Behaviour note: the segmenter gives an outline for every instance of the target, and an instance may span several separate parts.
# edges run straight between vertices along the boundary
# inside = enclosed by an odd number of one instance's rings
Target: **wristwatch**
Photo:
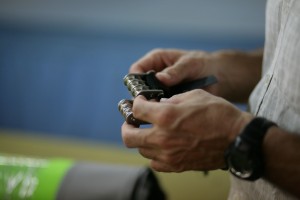
[[[258,179],[263,176],[264,172],[264,160],[262,146],[264,137],[266,133],[270,127],[276,125],[275,123],[261,117],[256,117],[248,124],[246,126],[241,133],[234,141],[229,147],[225,154],[225,159],[230,172],[235,176],[242,179],[253,181]]]

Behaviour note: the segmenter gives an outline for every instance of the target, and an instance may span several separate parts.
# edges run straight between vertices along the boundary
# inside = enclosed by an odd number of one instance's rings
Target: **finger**
[[[202,70],[201,70],[204,66],[204,58],[198,58],[196,59],[192,57],[186,56],[182,56],[180,59],[171,66],[165,69],[158,73],[157,72],[157,77],[168,86],[172,86],[177,84],[186,80],[194,80],[200,77],[201,77]]]
[[[151,160],[150,165],[151,168],[156,171],[161,172],[180,172],[184,171],[184,169],[179,167],[175,167],[171,165],[166,164],[162,162],[155,160]]]
[[[133,109],[132,109],[134,117],[141,120],[149,122],[149,123],[158,125],[162,124],[166,124],[169,122],[167,121],[172,121],[176,115],[176,108],[171,104],[166,102],[162,103],[150,101],[147,101],[144,96],[139,96],[135,98],[133,105]]]
[[[139,148],[139,153],[144,157],[148,159],[155,160],[157,160],[160,153],[159,150],[158,150],[154,148]]]
[[[144,73],[151,70],[158,72],[169,66],[173,64],[178,57],[182,54],[183,51],[166,49],[156,49],[151,51],[144,56],[132,65],[130,69],[130,73]]]
[[[175,95],[174,95],[167,100],[167,102],[175,104],[181,103],[181,102],[189,100],[196,98],[200,99],[204,101],[205,101],[205,98],[214,97],[206,91],[202,89],[195,89],[190,91],[189,91]],[[199,101],[199,105],[201,105],[202,101]]]
[[[136,62],[132,64],[131,68],[130,69],[130,73],[144,73],[151,70],[158,71],[160,71],[167,66],[167,63],[164,63],[162,58],[160,57],[164,57],[165,53],[165,51],[161,50],[153,50],[148,53]]]
[[[137,128],[131,125],[124,122],[121,128],[122,139],[124,144],[129,148],[154,148],[154,144],[148,138],[151,136],[149,128]]]
[[[178,84],[184,80],[187,76],[187,70],[184,69],[185,67],[186,66],[180,63],[176,63],[176,64],[167,68],[166,68],[160,72],[157,73],[156,76],[159,80],[163,82],[166,86],[172,86]]]

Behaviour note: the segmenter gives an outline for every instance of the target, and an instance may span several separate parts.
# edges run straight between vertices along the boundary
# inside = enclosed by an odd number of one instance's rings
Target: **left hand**
[[[227,101],[219,97],[214,96],[200,89],[173,96],[168,99],[164,99],[160,102],[147,101],[144,97],[140,96],[134,99],[133,109],[133,113],[136,118],[152,123],[152,127],[148,128],[137,128],[125,122],[122,127],[122,137],[126,146],[130,148],[138,148],[141,155],[151,160],[150,166],[155,170],[163,172],[180,172],[190,170],[213,170],[225,167],[224,153],[229,145],[241,131],[241,130],[252,118],[251,114],[243,112]]]

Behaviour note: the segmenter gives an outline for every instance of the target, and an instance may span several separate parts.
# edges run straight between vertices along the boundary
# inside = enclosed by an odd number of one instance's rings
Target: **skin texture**
[[[250,52],[244,52],[228,50],[217,51],[212,53],[201,51],[187,51],[172,49],[156,49],[151,51],[131,66],[130,71],[132,73],[141,73],[153,70],[157,72],[157,78],[168,87],[186,81],[190,81],[209,75],[215,75],[220,83],[205,89],[215,95],[223,97],[228,100],[239,102],[247,102],[249,95],[259,80],[261,76],[262,54],[262,50],[258,50]]]
[[[188,170],[206,170],[217,169],[225,167],[224,158],[224,151],[236,136],[231,134],[240,132],[240,124],[245,123],[251,119],[251,115],[244,114],[232,105],[221,98],[211,98],[212,95],[202,90],[194,90],[181,95],[177,95],[170,98],[159,103],[147,101],[144,97],[140,96],[135,99],[134,108],[133,112],[136,113],[136,117],[152,123],[153,127],[140,129],[127,124],[123,125],[123,138],[126,145],[132,148],[139,148],[139,152],[145,157],[151,159],[151,167],[158,171],[166,172],[171,171],[176,172],[180,172]],[[228,119],[226,125],[218,122],[224,119]]]
[[[159,102],[153,101],[147,101],[142,95],[134,99],[133,108],[134,117],[152,124],[150,128],[137,128],[125,122],[122,126],[122,137],[125,145],[130,148],[137,148],[142,156],[149,159],[151,167],[155,170],[163,172],[179,172],[191,170],[210,170],[219,169],[225,167],[224,153],[230,144],[254,116],[238,109],[228,101],[244,102],[248,99],[249,95],[261,77],[262,50],[247,52],[224,50],[211,53],[200,51],[187,51],[172,49],[156,49],[147,54],[131,66],[130,73],[140,73],[155,69],[157,78],[168,87],[185,81],[192,80],[213,74],[217,77],[218,83],[203,90],[199,89],[177,95],[167,99],[163,99]],[[299,187],[300,183],[300,137],[277,127],[272,127],[267,133],[263,144],[266,172],[265,178],[287,191],[299,197],[300,193]],[[288,176],[293,178],[286,178]]]

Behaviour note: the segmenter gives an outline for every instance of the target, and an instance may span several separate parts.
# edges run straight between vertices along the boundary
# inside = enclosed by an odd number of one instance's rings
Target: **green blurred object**
[[[130,167],[122,165],[114,165],[101,163],[81,162],[74,162],[70,160],[58,159],[45,159],[0,155],[0,169],[1,173],[0,180],[1,184],[0,199],[9,200],[70,200],[102,199],[109,200],[165,200],[166,197],[158,182],[154,173],[147,167]]]
[[[51,200],[56,199],[57,192],[61,183],[63,178],[74,162],[69,160],[57,159],[40,159],[24,157],[20,157],[1,155],[0,158],[0,169],[1,173],[0,180],[1,187],[0,188],[0,195],[1,199],[10,199],[19,200],[23,199],[40,200],[40,199],[47,200]]]

